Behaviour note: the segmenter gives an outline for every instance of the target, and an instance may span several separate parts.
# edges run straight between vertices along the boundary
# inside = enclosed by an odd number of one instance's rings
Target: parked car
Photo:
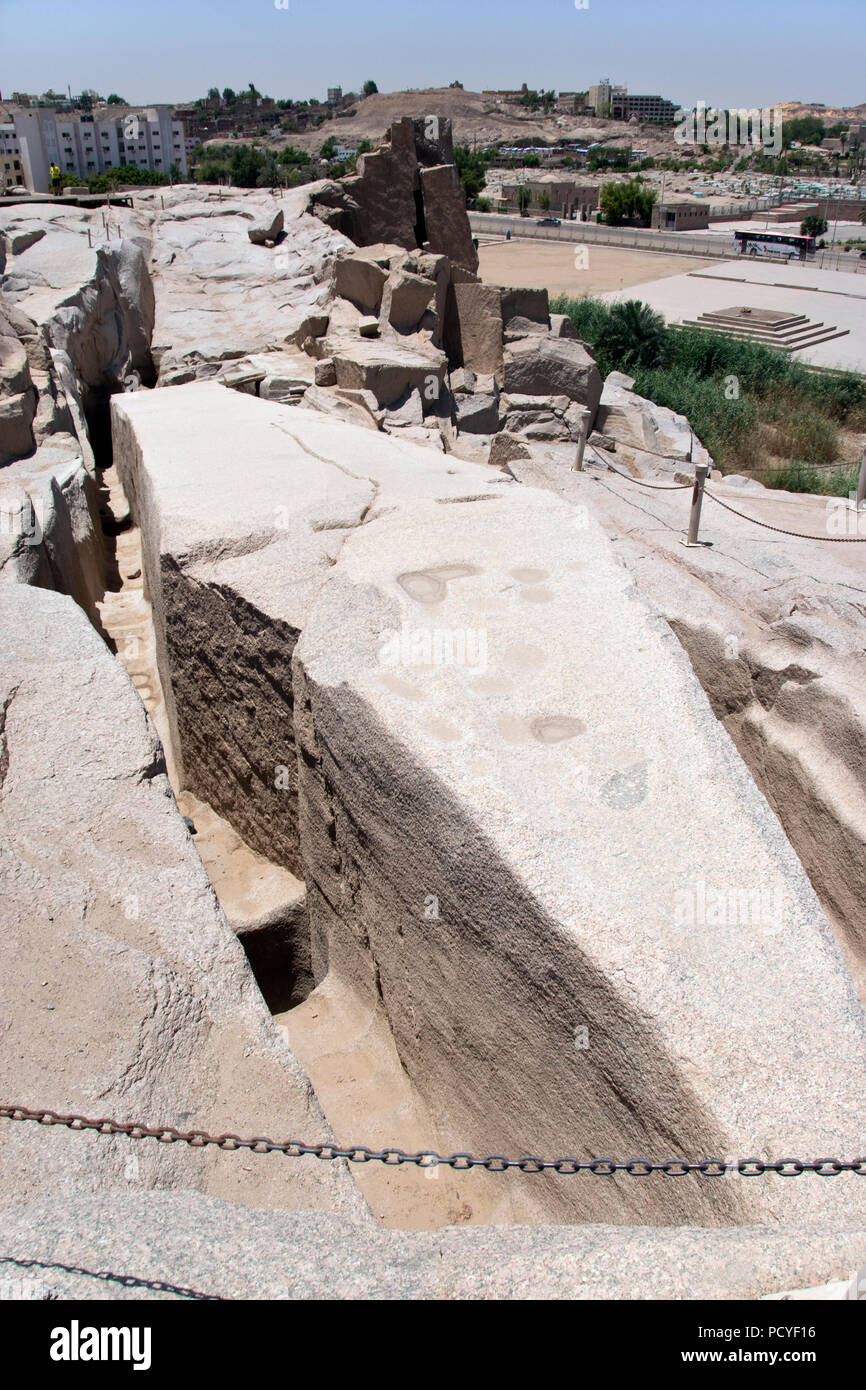
[[[543,226],[557,226],[561,225],[561,220],[554,217],[543,217],[536,220],[536,225]]]

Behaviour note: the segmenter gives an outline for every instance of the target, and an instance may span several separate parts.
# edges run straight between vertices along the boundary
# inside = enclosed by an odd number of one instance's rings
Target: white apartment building
[[[14,134],[19,148],[24,184],[34,192],[50,192],[50,165],[55,162],[63,175],[72,174],[84,180],[92,175],[109,173],[124,164],[167,174],[174,164],[183,176],[188,172],[185,124],[171,119],[172,108],[166,105],[148,108],[125,110],[110,117],[56,112],[56,108],[31,108],[12,111]]]
[[[0,124],[0,195],[7,188],[24,187],[24,175],[19,142],[12,122]]]

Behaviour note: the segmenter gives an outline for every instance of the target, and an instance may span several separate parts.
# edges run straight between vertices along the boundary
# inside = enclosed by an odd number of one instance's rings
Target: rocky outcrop
[[[532,335],[505,346],[503,358],[503,383],[506,393],[530,396],[563,396],[588,410],[591,429],[602,394],[602,379],[595,361],[579,341]]]
[[[274,219],[274,200],[265,192],[245,192],[223,199],[216,192],[185,188],[165,197],[165,208],[153,208],[153,278],[156,301],[154,352],[161,386],[215,376],[234,361],[248,355],[302,346],[306,339],[320,337],[327,327],[327,304],[330,294],[325,267],[341,249],[351,249],[350,241],[305,212],[309,196],[307,189],[291,190],[279,201],[286,233],[276,246],[252,244],[247,234],[251,221]]]
[[[171,796],[159,741],[127,676],[73,600],[24,584],[0,584],[0,631],[4,656],[0,694],[0,803],[4,923],[0,938],[3,1047],[0,1057],[0,1087],[6,1098],[71,1111],[223,1131],[237,1122],[258,1132],[329,1134],[306,1077],[274,1027]],[[253,1205],[316,1207],[360,1216],[364,1207],[346,1171],[275,1161],[245,1173],[233,1155],[181,1146],[131,1146],[127,1141],[21,1124],[4,1128],[0,1203],[86,1192],[174,1188],[239,1198]]]
[[[612,441],[619,461],[641,477],[674,472],[679,463],[712,465],[712,459],[695,434],[687,418],[665,407],[659,406],[634,392],[634,379],[622,373],[612,372],[605,380],[595,424],[598,431]]]
[[[353,532],[309,616],[294,656],[295,727],[299,748],[301,824],[316,979],[334,971],[382,1000],[406,1071],[438,1116],[447,1141],[494,1152],[566,1151],[585,1142],[589,1153],[753,1153],[812,1152],[829,1134],[843,1151],[858,1145],[860,1076],[866,1055],[866,1021],[832,934],[797,858],[695,684],[685,656],[632,589],[596,525],[525,487],[520,495],[380,518]],[[532,1194],[549,1219],[723,1223],[812,1220],[851,1220],[860,1194],[809,1187],[697,1185],[685,1178],[677,1187],[559,1185]],[[804,1006],[834,1020],[832,1056],[800,1027]],[[615,670],[598,633],[618,638]]]
[[[71,596],[95,624],[99,624],[96,604],[105,586],[105,563],[101,540],[97,487],[93,475],[83,462],[75,440],[60,434],[53,436],[27,458],[7,465],[0,474],[0,579],[19,584],[33,584]]]
[[[0,310],[0,464],[11,458],[19,457],[34,449],[33,421],[36,413],[37,397],[32,383],[27,352],[7,315]]]
[[[800,865],[658,619],[626,592],[631,583],[588,518],[525,487],[517,499],[484,468],[205,384],[115,399],[115,456],[146,537],[145,578],[154,608],[159,662],[186,784],[215,805],[253,847],[306,877],[315,982],[331,973],[388,1020],[405,1072],[435,1118],[445,1143],[501,1151],[727,1155],[736,1152],[818,1151],[831,1133],[839,1150],[856,1149],[866,1025],[844,965]],[[851,1219],[851,1190],[696,1183],[587,1185],[514,1179],[510,1200],[520,1219],[733,1223]],[[837,1042],[832,1056],[799,1026],[804,1000],[812,1000]],[[235,461],[239,442],[258,461],[238,510]],[[647,826],[664,827],[652,843],[653,875],[628,869],[629,854],[647,863]],[[724,894],[724,921],[703,921],[708,893]],[[592,633],[617,632],[616,670]],[[693,825],[713,822],[713,836],[694,838]]]
[[[443,117],[414,119],[404,118],[392,124],[385,141],[377,150],[359,157],[357,175],[316,185],[309,195],[310,212],[363,247],[384,241],[410,250],[420,247],[449,257],[451,261],[474,273],[479,262],[467,216],[465,198],[454,164],[451,122]]]

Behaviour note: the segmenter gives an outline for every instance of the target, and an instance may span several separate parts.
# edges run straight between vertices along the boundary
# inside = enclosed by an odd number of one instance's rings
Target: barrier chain
[[[312,1156],[325,1161],[344,1159],[356,1163],[381,1162],[391,1167],[407,1163],[424,1167],[447,1166],[458,1172],[480,1167],[495,1173],[516,1168],[528,1174],[550,1170],[566,1176],[586,1171],[596,1176],[611,1176],[620,1172],[636,1178],[658,1173],[675,1178],[693,1173],[708,1177],[721,1177],[730,1171],[751,1178],[771,1172],[783,1177],[798,1176],[807,1171],[826,1178],[847,1172],[866,1177],[866,1157],[844,1160],[835,1158],[762,1160],[758,1158],[687,1160],[673,1157],[659,1162],[635,1158],[622,1161],[604,1157],[581,1160],[570,1155],[549,1159],[527,1154],[515,1159],[496,1153],[480,1157],[464,1152],[441,1155],[433,1150],[407,1153],[398,1148],[375,1150],[363,1145],[340,1146],[329,1143],[308,1144],[296,1140],[276,1141],[266,1137],[242,1138],[235,1134],[212,1135],[204,1131],[182,1131],[168,1125],[153,1127],[137,1122],[120,1122],[110,1118],[94,1118],[8,1104],[0,1106],[0,1119],[35,1122],[45,1126],[60,1125],[76,1132],[87,1130],[134,1139],[152,1138],[162,1143],[181,1142],[198,1149],[213,1145],[225,1151],[246,1150],[255,1154],[280,1153],[288,1157]]]
[[[866,536],[835,536],[801,533],[776,526],[743,513],[706,488],[707,467],[698,466],[694,483],[684,484],[671,484],[655,483],[636,478],[615,466],[608,457],[604,457],[603,462],[607,468],[627,481],[641,487],[662,490],[681,490],[688,487],[694,490],[692,517],[689,532],[689,545],[697,544],[697,523],[700,517],[700,503],[704,495],[734,515],[760,527],[795,538],[821,542],[844,543],[866,543]],[[865,451],[860,473],[856,504],[851,504],[853,510],[859,514],[866,495],[866,453]],[[866,518],[866,508],[862,512]]]

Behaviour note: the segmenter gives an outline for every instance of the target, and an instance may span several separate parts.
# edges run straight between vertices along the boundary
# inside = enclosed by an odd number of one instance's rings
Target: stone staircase
[[[694,320],[684,320],[680,327],[696,327],[744,340],[754,341],[789,352],[796,352],[846,335],[850,331],[822,322],[813,322],[804,315],[772,310],[740,306],[704,313]]]

